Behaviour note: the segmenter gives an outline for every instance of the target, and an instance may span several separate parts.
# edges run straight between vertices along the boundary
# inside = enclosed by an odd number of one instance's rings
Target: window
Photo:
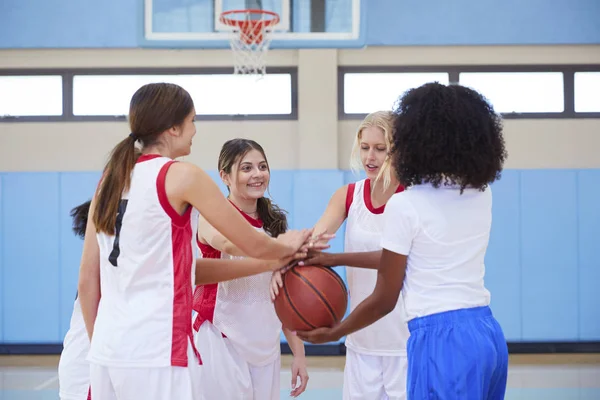
[[[574,80],[575,112],[600,112],[600,72],[576,72],[574,75]]]
[[[464,86],[470,87],[476,90],[486,97],[492,104],[496,112],[501,113],[559,113],[564,111],[564,99],[563,76],[562,72],[475,72],[471,73],[459,73],[459,83]]]
[[[128,114],[130,100],[135,91],[145,84],[155,82],[166,82],[178,84],[188,91],[192,97],[198,115],[292,115],[292,79],[290,74],[280,73],[266,74],[261,80],[255,77],[229,74],[177,75],[75,75],[73,85],[73,112],[75,116],[122,116]]]
[[[62,76],[0,76],[0,118],[8,116],[14,117],[29,116],[61,116],[63,112]]]
[[[448,84],[449,80],[449,74],[444,72],[438,73],[405,73],[344,73],[344,113],[349,114],[365,114],[380,110],[391,110],[397,100],[405,91],[422,85],[426,83],[436,81],[443,84]]]

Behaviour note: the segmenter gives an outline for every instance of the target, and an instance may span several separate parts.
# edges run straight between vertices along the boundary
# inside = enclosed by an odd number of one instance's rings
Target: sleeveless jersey
[[[270,295],[269,289],[272,275],[270,271],[250,276],[213,284],[198,286],[195,291],[194,302],[194,309],[198,314],[194,323],[194,329],[198,331],[203,321],[209,321],[229,339],[237,352],[247,362],[256,366],[266,365],[274,361],[280,353],[280,341],[282,325],[276,314]],[[203,258],[239,259],[244,257],[232,256],[217,250],[209,245],[197,242]],[[262,222],[252,218],[238,209],[250,224],[257,229],[262,229]]]
[[[188,346],[193,346],[191,315],[195,274],[195,262],[193,240],[198,213],[190,206],[181,216],[172,208],[166,195],[165,182],[167,171],[174,161],[159,155],[143,155],[138,160],[132,173],[130,189],[122,195],[117,216],[115,235],[97,234],[100,253],[101,295],[88,361],[108,367],[130,367],[134,368],[176,366],[187,366],[189,362],[202,362],[194,346],[194,351],[198,360],[188,360],[187,354]]]
[[[347,194],[346,203],[347,216],[345,232],[345,252],[364,252],[381,250],[380,242],[384,224],[383,213],[385,206],[374,208],[371,202],[371,188],[369,179],[365,179],[349,185]],[[346,340],[345,345],[357,353],[382,356],[391,356],[406,355],[406,344],[409,334],[405,319],[402,297],[400,296],[397,304],[393,311],[371,325],[349,335]],[[352,311],[373,292],[377,278],[377,271],[370,269],[347,267],[346,272],[348,283],[350,299],[350,307]],[[397,192],[403,190],[401,185]]]

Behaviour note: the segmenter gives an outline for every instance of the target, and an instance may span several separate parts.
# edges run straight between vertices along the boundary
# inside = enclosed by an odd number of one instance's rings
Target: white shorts
[[[347,349],[344,373],[343,396],[343,400],[406,400],[406,384],[408,364],[406,356],[376,356],[357,353],[350,349]]]
[[[166,399],[189,400],[209,400],[202,397],[200,387],[202,367],[198,362],[190,342],[188,349],[188,367],[169,366],[165,367],[138,368],[108,367],[90,363],[91,393],[92,400],[161,400]]]
[[[61,354],[58,367],[59,389],[59,395],[61,400],[87,400],[90,384],[90,367],[89,363],[86,359],[90,348],[90,343],[78,299],[74,303],[69,329],[64,339],[63,346],[63,350]]]
[[[196,347],[200,354],[203,361],[202,392],[207,400],[217,399],[222,400],[280,400],[280,371],[281,361],[279,355],[274,361],[262,366],[257,366],[247,363],[235,350],[229,339],[223,337],[220,331],[209,321],[204,321],[195,335]]]

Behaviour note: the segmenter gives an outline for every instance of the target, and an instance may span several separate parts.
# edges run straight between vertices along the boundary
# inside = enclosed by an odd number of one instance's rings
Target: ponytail
[[[259,217],[262,221],[264,230],[274,238],[287,231],[288,227],[286,212],[276,205],[267,197],[262,197],[257,200],[257,212]]]
[[[108,162],[104,170],[104,176],[98,190],[94,212],[94,222],[97,232],[102,232],[110,235],[114,235],[119,203],[123,192],[129,189],[131,181],[131,175],[135,165],[137,158],[135,143],[137,138],[133,135],[130,135],[115,146],[111,154]]]

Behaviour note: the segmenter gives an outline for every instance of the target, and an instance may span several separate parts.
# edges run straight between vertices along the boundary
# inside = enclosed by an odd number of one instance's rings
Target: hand
[[[307,251],[301,249],[307,241],[313,232],[313,229],[305,229],[301,230],[290,230],[284,233],[279,235],[276,240],[285,245],[289,250],[286,256],[291,256],[298,251],[303,252]]]
[[[330,257],[329,258],[330,253],[327,253],[319,251],[312,250],[308,250],[306,258],[298,262],[298,266],[304,266],[317,265],[330,267],[335,266]]]
[[[290,394],[291,397],[296,397],[303,393],[306,389],[309,378],[307,371],[306,362],[305,357],[294,357],[293,361],[291,366],[292,378],[291,384],[292,390]],[[298,386],[298,376],[300,379],[300,383]]]
[[[293,262],[279,269],[278,269],[273,273],[270,285],[270,291],[272,302],[278,296],[279,292],[279,288],[283,287],[283,283],[282,276],[288,271],[297,265],[299,265],[299,262]],[[306,258],[306,253],[296,253],[299,254],[303,254]]]
[[[324,328],[319,328],[309,331],[297,331],[296,334],[297,337],[306,342],[315,344],[319,344],[338,341],[342,337],[337,331],[336,327],[331,328],[329,327],[322,327]]]
[[[279,290],[283,285],[282,276],[284,272],[280,271],[282,270],[276,270],[278,271],[274,271],[272,277],[270,285],[270,290],[271,300],[274,301],[278,295],[279,294]]]
[[[307,253],[303,252],[297,252],[291,256],[288,256],[278,260],[274,260],[267,262],[267,271],[286,271],[290,269],[297,264],[299,260],[306,258]]]
[[[308,251],[309,249],[318,250],[324,250],[330,248],[329,241],[336,236],[333,234],[328,234],[324,231],[318,234],[314,234],[308,239],[309,240],[302,245],[301,251]]]

